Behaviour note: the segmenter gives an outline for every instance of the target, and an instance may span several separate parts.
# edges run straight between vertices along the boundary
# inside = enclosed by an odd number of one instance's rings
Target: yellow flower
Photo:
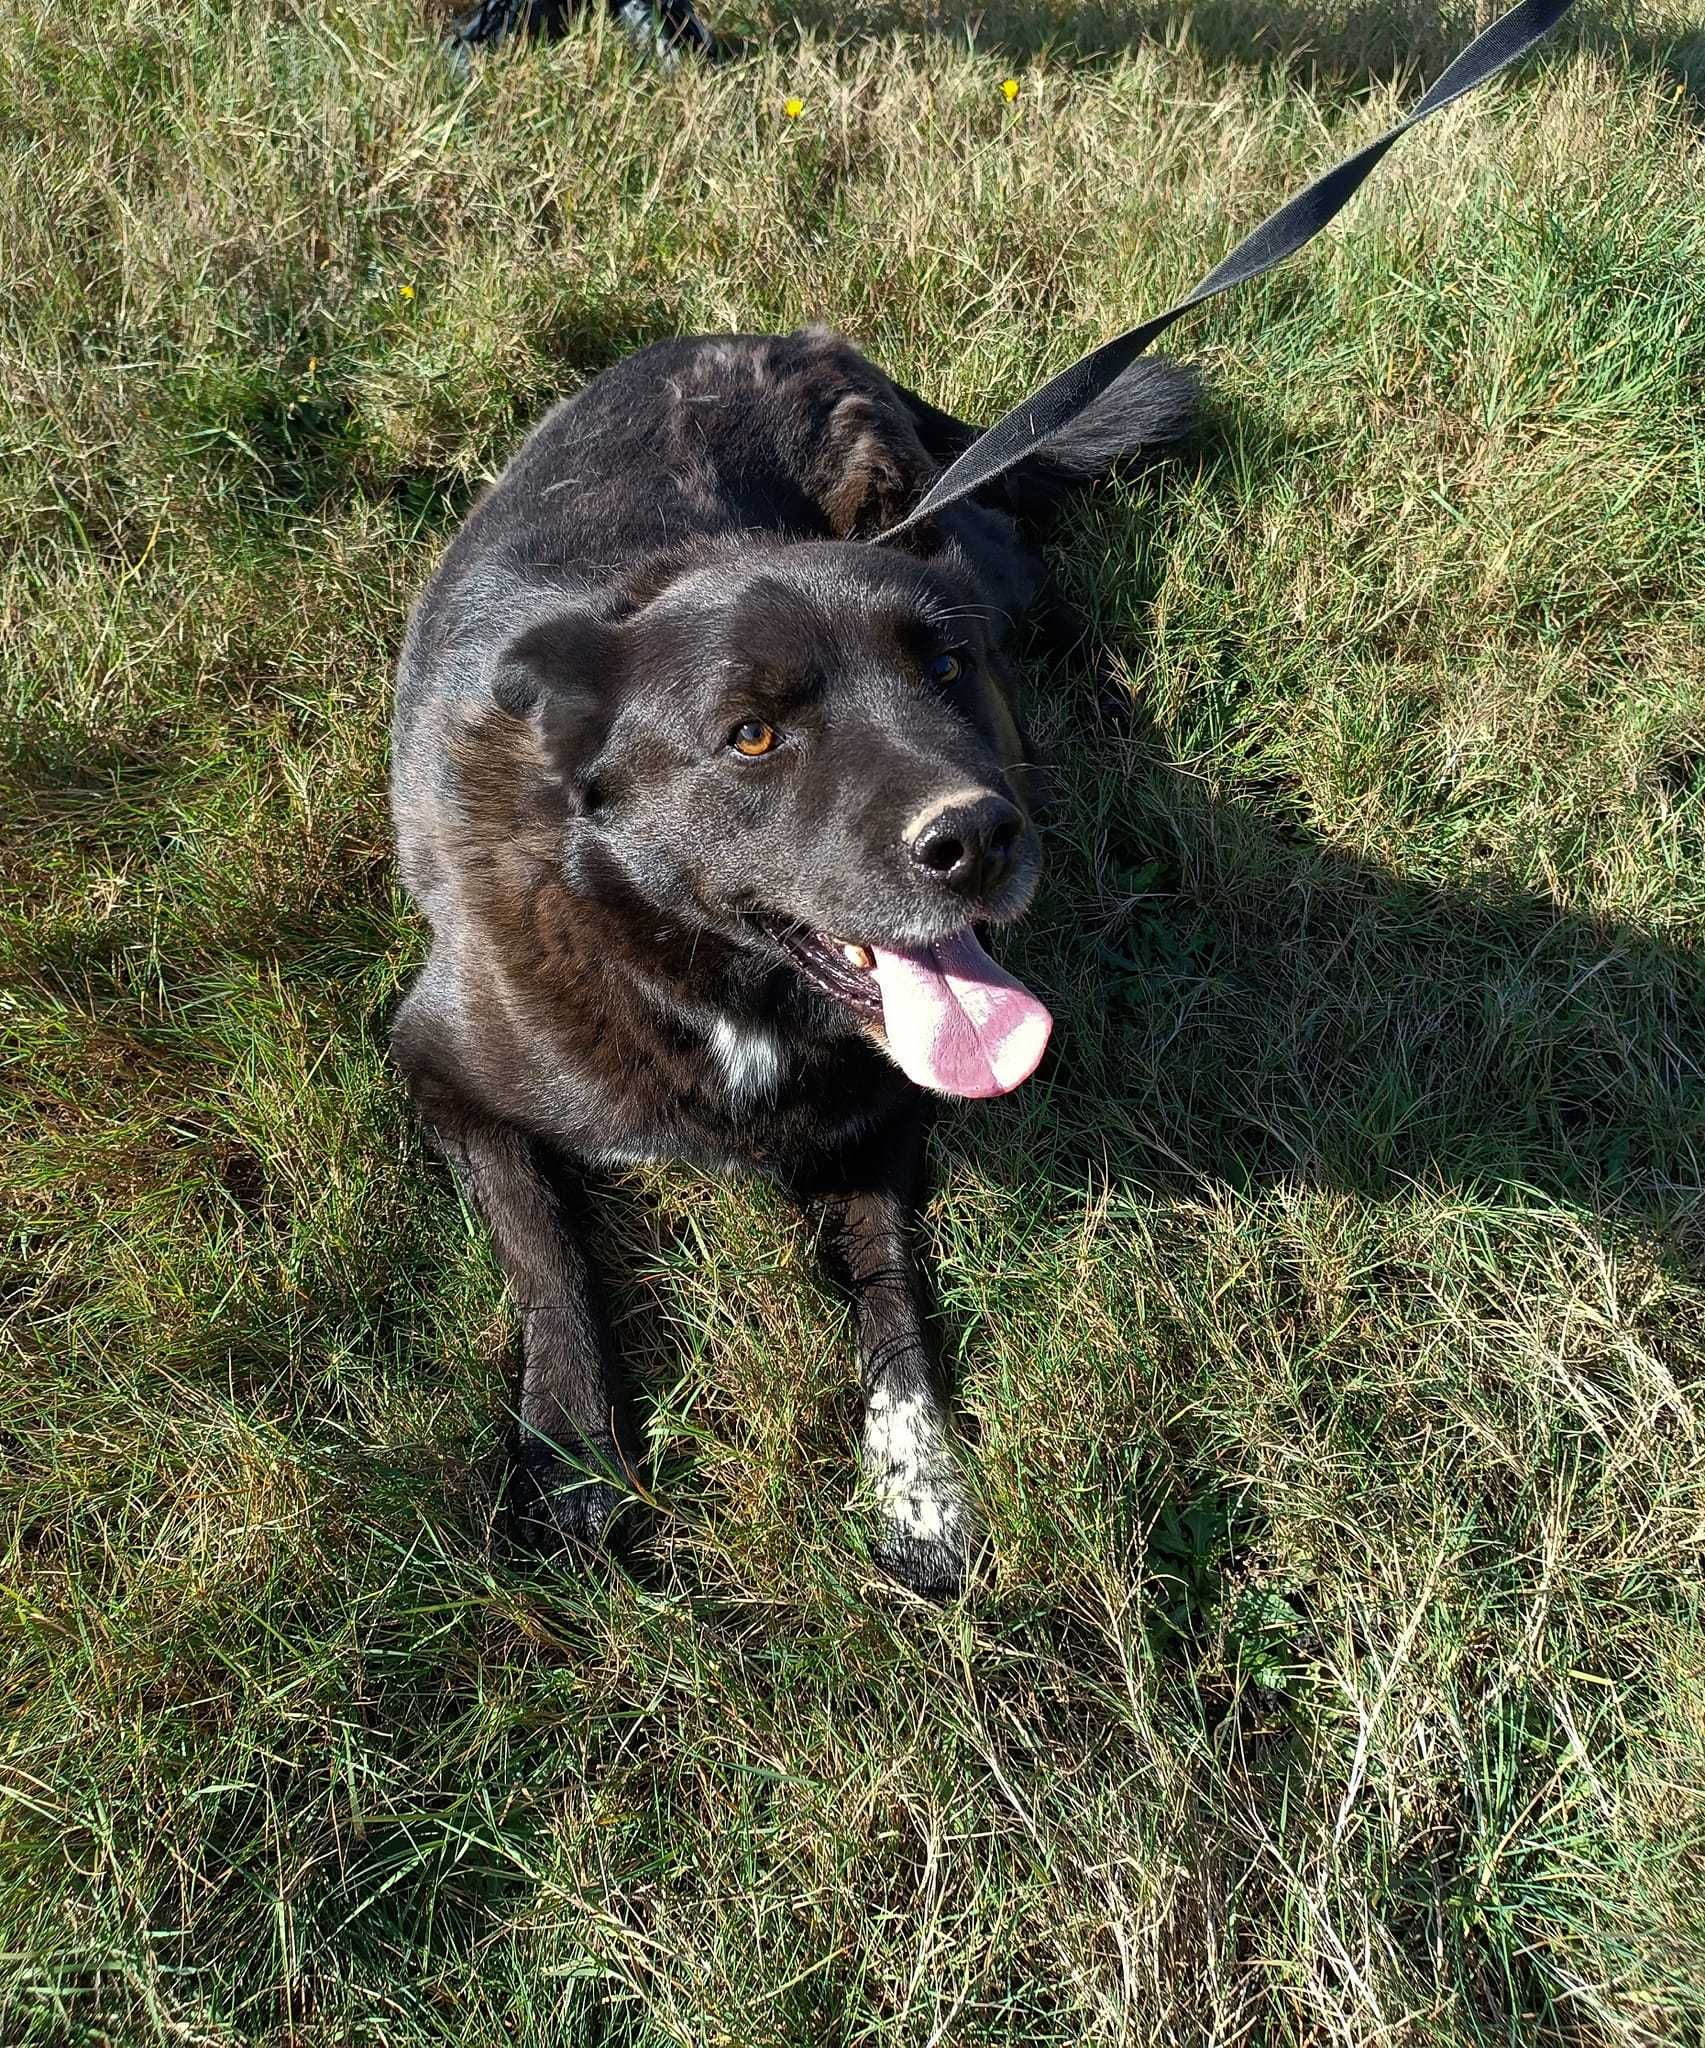
[[[1016,78],[1008,77],[1002,81],[1001,90],[1004,96],[1009,103],[1015,99],[1020,89],[1019,82]]]
[[[316,374],[318,367],[318,358],[311,356],[308,361],[307,369],[307,373],[310,378]]]
[[[400,296],[405,302],[412,301],[416,295],[413,285],[405,284],[400,287]]]
[[[784,103],[784,113],[789,120],[795,120],[801,115],[804,109],[804,101],[798,97],[789,97]]]

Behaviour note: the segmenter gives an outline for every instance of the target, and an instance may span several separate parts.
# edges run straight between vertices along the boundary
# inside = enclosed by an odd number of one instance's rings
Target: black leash
[[[1518,5],[1474,39],[1400,123],[1332,168],[1270,215],[1180,302],[1078,359],[982,434],[944,472],[906,518],[876,538],[884,543],[981,489],[1036,454],[1049,437],[1085,411],[1160,334],[1196,304],[1268,271],[1301,248],[1334,218],[1381,159],[1410,128],[1471,91],[1526,54],[1568,11],[1574,0],[1520,0]]]

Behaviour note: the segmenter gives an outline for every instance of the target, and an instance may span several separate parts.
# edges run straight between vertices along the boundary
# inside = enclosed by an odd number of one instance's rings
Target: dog
[[[1065,492],[1186,432],[1196,396],[1190,373],[1165,360],[1141,360],[1079,420],[990,493],[882,542],[977,431],[905,390],[832,332],[662,341],[620,362],[547,414],[458,532],[414,608],[398,666],[391,793],[402,877],[431,930],[430,955],[395,1016],[391,1045],[432,1141],[453,1163],[487,1225],[519,1317],[521,1359],[509,1508],[520,1535],[563,1552],[615,1540],[638,1457],[582,1220],[598,1178],[633,1162],[667,1160],[772,1177],[817,1217],[828,1262],[854,1302],[866,1464],[879,1507],[876,1560],[915,1591],[941,1595],[963,1585],[978,1542],[946,1404],[930,1360],[912,1239],[933,1102],[1004,1094],[1033,1073],[1050,1035],[1047,1009],[987,954],[983,938],[1027,908],[1040,863],[1012,687],[1016,631],[1045,588],[1038,534]]]

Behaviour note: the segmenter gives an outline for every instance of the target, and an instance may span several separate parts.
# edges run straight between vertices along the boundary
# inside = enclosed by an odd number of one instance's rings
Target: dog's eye
[[[963,659],[958,653],[945,652],[932,658],[926,665],[925,674],[930,681],[939,685],[948,685],[958,680],[963,671]]]
[[[760,757],[771,751],[778,743],[778,736],[772,727],[760,720],[747,720],[735,728],[728,741],[738,753],[748,758]]]

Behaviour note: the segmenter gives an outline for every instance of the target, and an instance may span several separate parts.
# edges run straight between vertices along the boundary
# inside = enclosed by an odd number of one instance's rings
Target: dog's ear
[[[819,498],[834,536],[841,539],[869,537],[898,522],[936,476],[936,466],[924,446],[911,416],[901,401],[857,391],[840,399],[829,417],[819,473]]]
[[[1043,556],[1024,537],[1012,517],[974,502],[963,502],[916,529],[918,553],[933,554],[964,577],[975,590],[987,630],[998,645],[1009,642],[1018,623],[1029,612],[1044,587],[1046,572]]]
[[[546,703],[566,713],[574,706],[593,713],[608,692],[618,665],[617,628],[581,608],[567,608],[541,616],[515,633],[497,652],[491,686],[492,697],[500,708],[515,717],[531,717]]]
[[[535,728],[551,761],[571,781],[599,749],[620,698],[624,674],[621,628],[580,608],[568,607],[537,619],[517,632],[498,652],[491,681],[491,700],[500,711]]]

